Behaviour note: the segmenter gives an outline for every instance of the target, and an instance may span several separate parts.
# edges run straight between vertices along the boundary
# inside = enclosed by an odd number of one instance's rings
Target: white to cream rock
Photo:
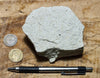
[[[63,6],[56,6],[52,7],[42,7],[33,11],[32,12],[26,19],[25,23],[22,28],[24,32],[32,42],[34,45],[36,52],[41,56],[47,57],[48,58],[50,62],[54,62],[56,59],[61,57],[77,55],[82,54],[83,51],[82,50],[83,45],[84,47],[83,42],[83,33],[84,27],[82,23],[80,21],[72,11],[70,8]]]

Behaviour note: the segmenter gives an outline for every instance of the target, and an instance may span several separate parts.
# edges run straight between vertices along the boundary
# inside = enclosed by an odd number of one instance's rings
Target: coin
[[[17,49],[12,49],[9,53],[9,59],[13,62],[18,62],[22,60],[23,58],[23,52],[21,50]]]
[[[14,46],[17,42],[17,37],[13,34],[8,34],[4,37],[4,41],[3,39],[5,45],[8,46]]]

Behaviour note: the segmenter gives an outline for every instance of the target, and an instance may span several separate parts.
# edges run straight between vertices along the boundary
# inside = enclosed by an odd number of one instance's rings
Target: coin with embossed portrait
[[[17,43],[17,39],[16,35],[12,34],[8,34],[4,37],[4,41],[3,39],[5,45],[8,46],[13,46]]]
[[[9,53],[9,59],[13,62],[20,62],[23,58],[23,52],[19,49],[12,49]]]

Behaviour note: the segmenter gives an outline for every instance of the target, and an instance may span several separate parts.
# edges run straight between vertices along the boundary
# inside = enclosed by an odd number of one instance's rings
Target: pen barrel
[[[73,73],[78,72],[76,73],[83,72],[85,73],[86,71],[86,67],[39,67],[39,72],[51,72],[55,73],[53,72],[58,73],[64,72],[68,73],[72,73],[73,71]]]
[[[19,72],[24,73],[55,73],[68,72],[70,73],[71,72],[84,73],[86,72],[86,67],[19,67],[18,71],[19,69]]]
[[[22,66],[18,68],[18,72],[21,73],[39,73],[39,67],[24,67]]]

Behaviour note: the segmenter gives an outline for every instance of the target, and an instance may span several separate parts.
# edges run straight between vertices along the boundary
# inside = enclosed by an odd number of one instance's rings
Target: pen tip
[[[8,67],[8,71],[11,71],[16,69],[13,67],[9,68]]]

